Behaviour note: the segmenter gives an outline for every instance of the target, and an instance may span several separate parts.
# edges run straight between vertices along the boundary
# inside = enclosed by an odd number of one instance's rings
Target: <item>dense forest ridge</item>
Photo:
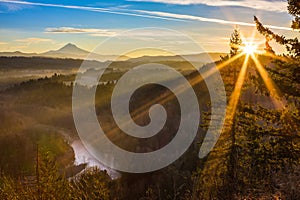
[[[74,159],[71,149],[61,136],[56,131],[50,132],[41,128],[45,126],[33,126],[37,123],[63,128],[73,137],[77,135],[72,121],[71,102],[72,87],[64,83],[74,80],[74,75],[55,75],[48,78],[26,81],[1,93],[2,100],[1,113],[3,137],[1,141],[6,150],[10,142],[9,151],[19,159],[17,165],[6,153],[2,158],[4,162],[2,169],[4,174],[14,174],[27,184],[29,178],[34,180],[29,181],[33,186],[27,186],[14,185],[10,178],[5,176],[3,180],[4,185],[13,188],[23,187],[23,193],[11,190],[12,195],[27,196],[32,190],[36,196],[39,189],[44,190],[43,195],[51,195],[47,189],[36,185],[36,176],[26,176],[30,172],[34,174],[34,163],[35,149],[30,148],[25,151],[27,156],[19,155],[16,147],[21,146],[25,147],[29,144],[33,147],[37,141],[40,145],[40,167],[45,170],[40,176],[48,188],[62,187],[64,192],[57,192],[53,194],[62,197],[70,192],[82,197],[82,185],[93,188],[94,181],[98,178],[103,181],[99,183],[99,190],[89,189],[84,195],[108,194],[105,199],[114,198],[140,198],[150,195],[149,199],[155,199],[161,189],[161,195],[165,197],[172,194],[174,188],[182,197],[186,195],[190,197],[192,191],[198,196],[206,196],[208,191],[215,192],[213,181],[219,181],[214,173],[215,162],[224,167],[230,151],[224,149],[222,143],[205,159],[196,162],[198,148],[196,143],[186,156],[167,168],[154,173],[137,175],[129,174],[123,174],[121,179],[111,180],[105,172],[87,169],[85,173],[70,182],[60,173],[59,166],[66,165],[71,166]],[[245,86],[234,129],[236,133],[236,145],[240,153],[247,152],[246,158],[239,154],[239,162],[235,165],[236,179],[235,185],[241,185],[236,189],[243,191],[251,183],[254,188],[262,189],[264,184],[273,181],[277,184],[283,184],[285,188],[286,181],[281,178],[290,173],[280,166],[289,166],[290,162],[285,162],[286,158],[297,164],[298,144],[294,150],[293,147],[279,146],[283,140],[288,143],[293,140],[297,145],[297,132],[294,136],[287,133],[283,138],[278,127],[268,127],[272,130],[262,131],[262,125],[255,119],[263,120],[271,118],[272,123],[281,125],[285,131],[290,130],[292,135],[298,129],[285,129],[288,124],[297,123],[299,116],[294,112],[287,113],[267,108],[272,104],[267,91],[260,83],[262,79],[250,72],[246,88]],[[299,102],[293,99],[299,97],[299,82],[296,78],[299,73],[297,63],[280,57],[275,61],[264,56],[257,57],[268,71],[273,79],[282,83],[279,87],[290,101]],[[108,116],[109,106],[109,101],[108,97],[115,84],[111,83],[99,87],[99,91],[105,91],[105,95],[96,95],[97,113],[105,113],[106,128],[110,129],[112,122]],[[225,83],[227,93],[229,98],[234,86],[233,66],[241,63],[243,57],[220,71]],[[145,89],[143,95],[136,95],[136,101],[142,104],[154,93],[158,95],[166,92],[161,88],[151,87]],[[271,168],[279,171],[278,175],[270,174],[271,178],[265,171],[257,174],[253,173],[250,178],[244,175],[246,168],[256,172],[260,169]],[[125,71],[112,70],[103,77],[106,81],[118,79]],[[251,159],[254,155],[260,165],[256,168],[250,168],[244,159]],[[207,99],[204,86],[195,93],[201,94],[202,106],[207,106]],[[176,128],[176,108],[169,104],[173,118],[170,128]],[[115,67],[121,67],[127,69],[134,66],[131,62],[115,62]],[[201,175],[213,178],[204,184],[201,178],[192,182],[192,177]],[[123,148],[136,147],[136,142],[122,140],[124,144]],[[23,60],[40,59],[35,58],[1,58],[7,61]],[[265,195],[273,191],[260,192],[255,189],[249,193],[256,195]],[[220,181],[221,187],[226,187],[226,181],[231,181],[232,176]],[[50,160],[41,149],[45,149],[53,153]],[[232,140],[225,134],[221,141],[227,143]],[[178,70],[183,66],[181,62],[169,62],[177,65]],[[226,168],[221,169],[224,176],[230,174]],[[272,151],[265,151],[265,147],[269,148],[270,144],[274,145]],[[160,144],[168,142],[169,138],[165,136],[164,141],[159,140]],[[21,161],[27,164],[28,168],[22,169]],[[265,183],[261,183],[264,173],[267,179]],[[55,61],[70,61],[67,59],[51,59]],[[257,148],[252,154],[247,151],[252,148]],[[253,72],[253,63],[251,63],[249,71]],[[280,190],[289,192],[291,189],[281,188]],[[190,74],[186,79],[192,79],[194,74]],[[244,140],[248,141],[247,146],[242,145]],[[79,66],[82,60],[69,60],[76,61]],[[52,181],[53,175],[59,181]],[[298,177],[290,174],[294,180]],[[178,185],[174,183],[181,183],[185,186]],[[240,195],[247,196],[248,192]],[[201,141],[201,134],[197,140]],[[220,61],[215,64],[219,64],[225,61]],[[274,153],[279,155],[273,158]],[[131,192],[134,187],[136,192]],[[21,145],[24,141],[27,145]],[[50,58],[39,58],[42,60]],[[13,125],[17,121],[17,126]],[[199,167],[200,172],[196,172]],[[223,189],[218,187],[218,191]]]

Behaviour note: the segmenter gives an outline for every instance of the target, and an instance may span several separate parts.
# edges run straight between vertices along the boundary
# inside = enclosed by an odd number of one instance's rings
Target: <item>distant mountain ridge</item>
[[[0,52],[0,56],[11,57],[38,57],[59,58],[65,58],[80,59],[84,60],[85,59],[89,56],[89,60],[95,60],[105,62],[103,61],[114,60],[117,56],[118,60],[123,61],[129,59],[129,57],[123,56],[118,57],[117,55],[102,55],[90,52],[82,49],[71,43],[69,43],[57,50],[52,50],[42,53],[24,53],[19,51],[11,52]]]
[[[52,50],[42,53],[24,53],[19,51],[11,52],[0,52],[0,56],[7,57],[38,57],[61,58],[65,58],[80,59],[85,60],[89,55],[89,60],[95,60],[103,62],[105,61],[114,60],[118,58],[118,61],[127,61],[135,63],[136,62],[156,62],[171,61],[175,62],[176,61],[180,62],[184,59],[191,62],[196,62],[207,63],[214,62],[220,60],[220,56],[224,56],[228,54],[224,53],[217,53],[219,52],[211,53],[203,53],[186,55],[164,56],[144,56],[137,58],[130,58],[126,56],[121,56],[119,57],[115,55],[102,55],[90,52],[82,49],[71,43],[69,43],[57,50]]]
[[[87,51],[77,47],[77,46],[71,43],[69,43],[67,44],[61,48],[57,50],[53,50],[43,53],[44,55],[46,54],[50,54],[54,53],[59,54],[69,54],[80,55],[84,54],[85,55],[91,53]]]
[[[13,52],[0,52],[0,56],[13,57],[30,57],[37,56],[40,54],[34,53],[24,53],[20,51],[17,51]]]

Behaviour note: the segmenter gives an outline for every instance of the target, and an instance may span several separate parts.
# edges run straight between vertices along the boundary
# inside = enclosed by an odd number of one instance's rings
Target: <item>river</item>
[[[71,143],[71,147],[73,148],[75,155],[75,164],[77,165],[87,163],[87,167],[97,167],[101,170],[106,170],[109,176],[113,179],[119,178],[120,177],[120,173],[106,166],[105,166],[101,163],[88,152],[81,141],[82,140],[76,140]]]

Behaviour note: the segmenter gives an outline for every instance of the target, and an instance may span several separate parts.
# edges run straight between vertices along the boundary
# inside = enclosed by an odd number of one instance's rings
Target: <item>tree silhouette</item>
[[[290,26],[294,29],[299,29],[300,27],[300,5],[299,0],[288,0],[288,11],[294,18],[293,22],[292,20],[292,26]]]
[[[234,31],[231,36],[230,41],[230,56],[232,57],[240,53],[242,43],[242,39],[241,38],[239,29],[236,27],[234,30]]]
[[[275,33],[261,23],[256,16],[254,16],[254,20],[256,24],[257,28],[258,31],[263,35],[271,40],[275,40],[278,44],[285,45],[288,52],[289,52],[290,56],[298,58],[300,57],[300,43],[297,37],[293,39],[288,39],[284,36],[283,35],[279,35]],[[300,5],[298,0],[288,0],[288,12],[295,18],[292,22],[291,28],[295,29],[299,29],[300,25]]]

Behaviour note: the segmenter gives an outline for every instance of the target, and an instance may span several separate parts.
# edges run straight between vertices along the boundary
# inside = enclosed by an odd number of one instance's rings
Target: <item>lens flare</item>
[[[227,109],[226,118],[226,125],[224,130],[231,131],[234,119],[237,109],[239,100],[241,96],[242,88],[247,75],[247,70],[249,63],[250,58],[253,61],[255,68],[258,72],[258,73],[262,78],[266,86],[269,91],[271,96],[271,100],[274,106],[278,109],[282,109],[285,105],[284,101],[282,101],[279,89],[273,81],[269,76],[267,71],[262,65],[256,56],[256,54],[262,54],[259,50],[259,46],[263,42],[255,42],[255,30],[250,38],[246,39],[242,34],[243,41],[245,41],[240,47],[241,51],[240,54],[236,55],[235,58],[240,58],[241,56],[245,56],[245,58],[239,74],[238,79],[235,84],[235,87],[233,92],[231,95]],[[229,65],[232,58],[226,62],[221,63],[219,69],[220,69]],[[276,55],[270,55],[267,53],[262,53],[266,56],[278,59]]]
[[[244,47],[242,48],[244,53],[248,55],[253,55],[257,50],[257,46],[252,44],[253,43],[246,43]]]

